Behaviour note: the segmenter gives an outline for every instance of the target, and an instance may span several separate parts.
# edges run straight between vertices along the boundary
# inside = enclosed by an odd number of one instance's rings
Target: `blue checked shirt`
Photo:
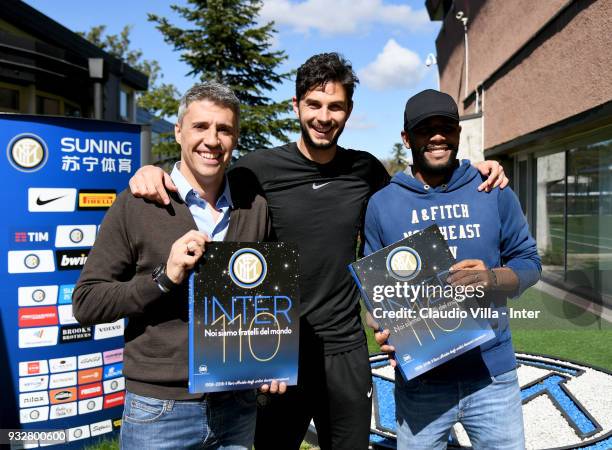
[[[221,211],[217,221],[214,220],[210,205],[198,195],[179,170],[179,166],[180,162],[177,162],[174,167],[171,173],[172,180],[177,187],[180,197],[188,207],[192,215],[199,230],[207,235],[214,241],[222,241],[227,233],[230,217],[230,211],[233,206],[227,176],[225,180],[223,192],[216,201],[216,208]]]

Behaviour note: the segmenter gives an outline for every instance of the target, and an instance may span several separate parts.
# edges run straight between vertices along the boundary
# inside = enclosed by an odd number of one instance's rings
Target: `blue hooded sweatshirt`
[[[516,196],[510,188],[495,189],[488,193],[476,190],[482,181],[481,174],[465,159],[456,169],[448,183],[435,187],[430,187],[407,173],[397,173],[389,185],[372,196],[369,202],[365,219],[365,254],[370,254],[403,238],[434,224],[438,225],[457,261],[468,259],[481,259],[488,268],[510,267],[519,278],[518,296],[526,289],[536,283],[540,276],[541,264],[534,240],[530,234],[526,220]],[[491,306],[500,312],[499,319],[491,320],[491,325],[496,335],[494,339],[422,375],[427,378],[452,379],[477,378],[483,376],[495,376],[515,368],[516,364],[507,314],[500,314],[506,310],[505,299],[491,298]]]

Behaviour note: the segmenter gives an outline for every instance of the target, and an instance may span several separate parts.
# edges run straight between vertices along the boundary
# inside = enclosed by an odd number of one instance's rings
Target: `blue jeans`
[[[455,423],[460,422],[466,430],[474,449],[499,450],[521,450],[525,448],[521,399],[516,370],[512,370],[494,377],[467,381],[452,381],[448,382],[417,379],[406,382],[399,373],[396,373],[395,392],[398,450],[413,449],[417,450],[446,449],[451,428]]]
[[[252,450],[256,420],[255,390],[242,390],[209,394],[201,401],[162,400],[142,396],[126,391],[125,402],[120,435],[120,442],[122,450],[201,449],[228,450]]]

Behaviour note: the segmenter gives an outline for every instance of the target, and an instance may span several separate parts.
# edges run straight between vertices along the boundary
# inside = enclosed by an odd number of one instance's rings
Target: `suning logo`
[[[70,153],[75,152],[84,154],[88,153],[99,154],[107,154],[128,155],[132,155],[132,143],[128,141],[113,141],[105,139],[99,139],[65,137],[61,139],[61,151],[63,152]]]

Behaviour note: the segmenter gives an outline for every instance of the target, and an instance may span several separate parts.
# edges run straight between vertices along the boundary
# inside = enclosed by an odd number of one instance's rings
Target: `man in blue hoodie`
[[[397,174],[388,186],[373,195],[368,205],[365,222],[365,253],[369,254],[433,224],[438,225],[457,261],[451,269],[450,284],[479,286],[487,291],[486,306],[505,312],[507,298],[518,296],[539,279],[541,266],[535,245],[516,195],[509,189],[480,192],[475,188],[481,183],[481,175],[466,161],[460,162],[457,158],[460,130],[457,105],[449,95],[433,90],[425,90],[410,98],[405,106],[403,141],[412,150],[414,165],[405,172]],[[451,427],[457,422],[462,423],[475,449],[524,449],[524,436],[521,402],[515,359],[507,315],[499,314],[500,319],[491,322],[496,335],[494,339],[416,378],[406,382],[398,370],[395,390],[398,448],[433,449],[446,448]],[[384,344],[389,336],[389,330],[375,333],[383,351],[392,352],[394,347]]]

